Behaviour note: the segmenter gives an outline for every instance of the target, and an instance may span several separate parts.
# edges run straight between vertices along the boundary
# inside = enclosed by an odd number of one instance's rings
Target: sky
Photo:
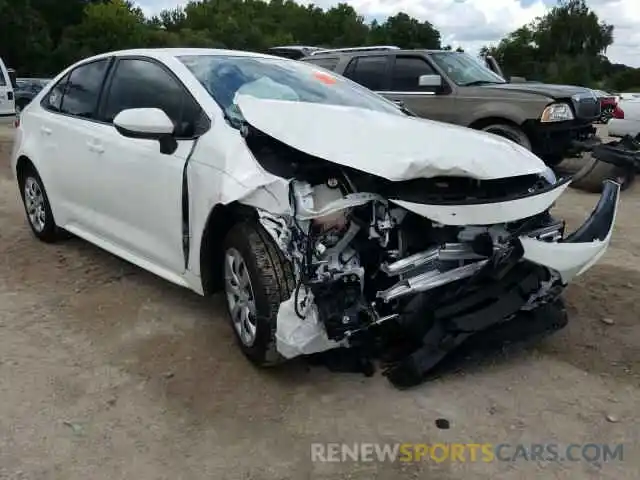
[[[476,53],[481,46],[498,42],[505,35],[541,15],[549,8],[555,4],[555,0],[347,0],[359,14],[371,19],[382,19],[402,11],[420,20],[428,20],[441,32],[444,44],[450,44],[454,47],[461,46],[470,53]],[[596,12],[600,19],[614,26],[614,44],[606,51],[610,61],[640,68],[640,0],[589,0],[588,5]],[[136,0],[147,14],[151,14],[186,3],[186,0]],[[301,0],[300,3],[313,3],[324,8],[337,4],[338,0],[316,0],[312,2]]]

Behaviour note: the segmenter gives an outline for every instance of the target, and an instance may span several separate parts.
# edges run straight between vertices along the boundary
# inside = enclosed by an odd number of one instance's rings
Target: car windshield
[[[260,98],[332,105],[348,106],[399,115],[405,115],[396,105],[353,82],[319,67],[289,59],[247,56],[198,55],[179,57],[221,107],[230,119],[241,119],[236,103],[237,94],[245,94]]]
[[[487,84],[503,84],[507,82],[504,79],[483,65],[480,61],[465,53],[459,52],[436,52],[431,54],[432,59],[447,75],[453,82],[460,86],[467,86]]]

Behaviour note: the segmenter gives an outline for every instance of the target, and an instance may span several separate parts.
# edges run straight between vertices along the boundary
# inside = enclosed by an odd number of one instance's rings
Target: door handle
[[[97,142],[92,141],[88,141],[87,144],[89,150],[98,153],[103,153],[104,151],[104,147],[100,144]]]
[[[49,135],[53,132],[52,131],[50,128],[42,126],[41,129],[40,129],[43,134]]]

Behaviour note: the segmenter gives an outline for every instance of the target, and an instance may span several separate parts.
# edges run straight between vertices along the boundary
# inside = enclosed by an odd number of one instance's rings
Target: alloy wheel
[[[248,347],[252,346],[256,338],[257,323],[256,318],[256,307],[254,294],[246,262],[238,250],[230,247],[225,253],[224,264],[225,292],[229,310],[234,327],[242,343]]]
[[[42,189],[37,180],[32,177],[27,177],[25,181],[24,190],[24,200],[29,221],[34,229],[35,230],[40,233],[44,230],[46,223],[46,216],[45,201]]]

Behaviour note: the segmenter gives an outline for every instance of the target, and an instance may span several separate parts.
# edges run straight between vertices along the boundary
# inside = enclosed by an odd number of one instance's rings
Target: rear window
[[[385,81],[386,69],[389,56],[375,56],[366,56],[354,58],[347,68],[344,75],[354,81],[372,90],[383,90]]]
[[[338,63],[339,59],[338,57],[327,57],[317,58],[311,57],[303,60],[306,62],[313,64],[329,70],[335,70]]]
[[[6,86],[7,84],[5,77],[3,73],[3,69],[1,67],[0,69],[0,86]]]

